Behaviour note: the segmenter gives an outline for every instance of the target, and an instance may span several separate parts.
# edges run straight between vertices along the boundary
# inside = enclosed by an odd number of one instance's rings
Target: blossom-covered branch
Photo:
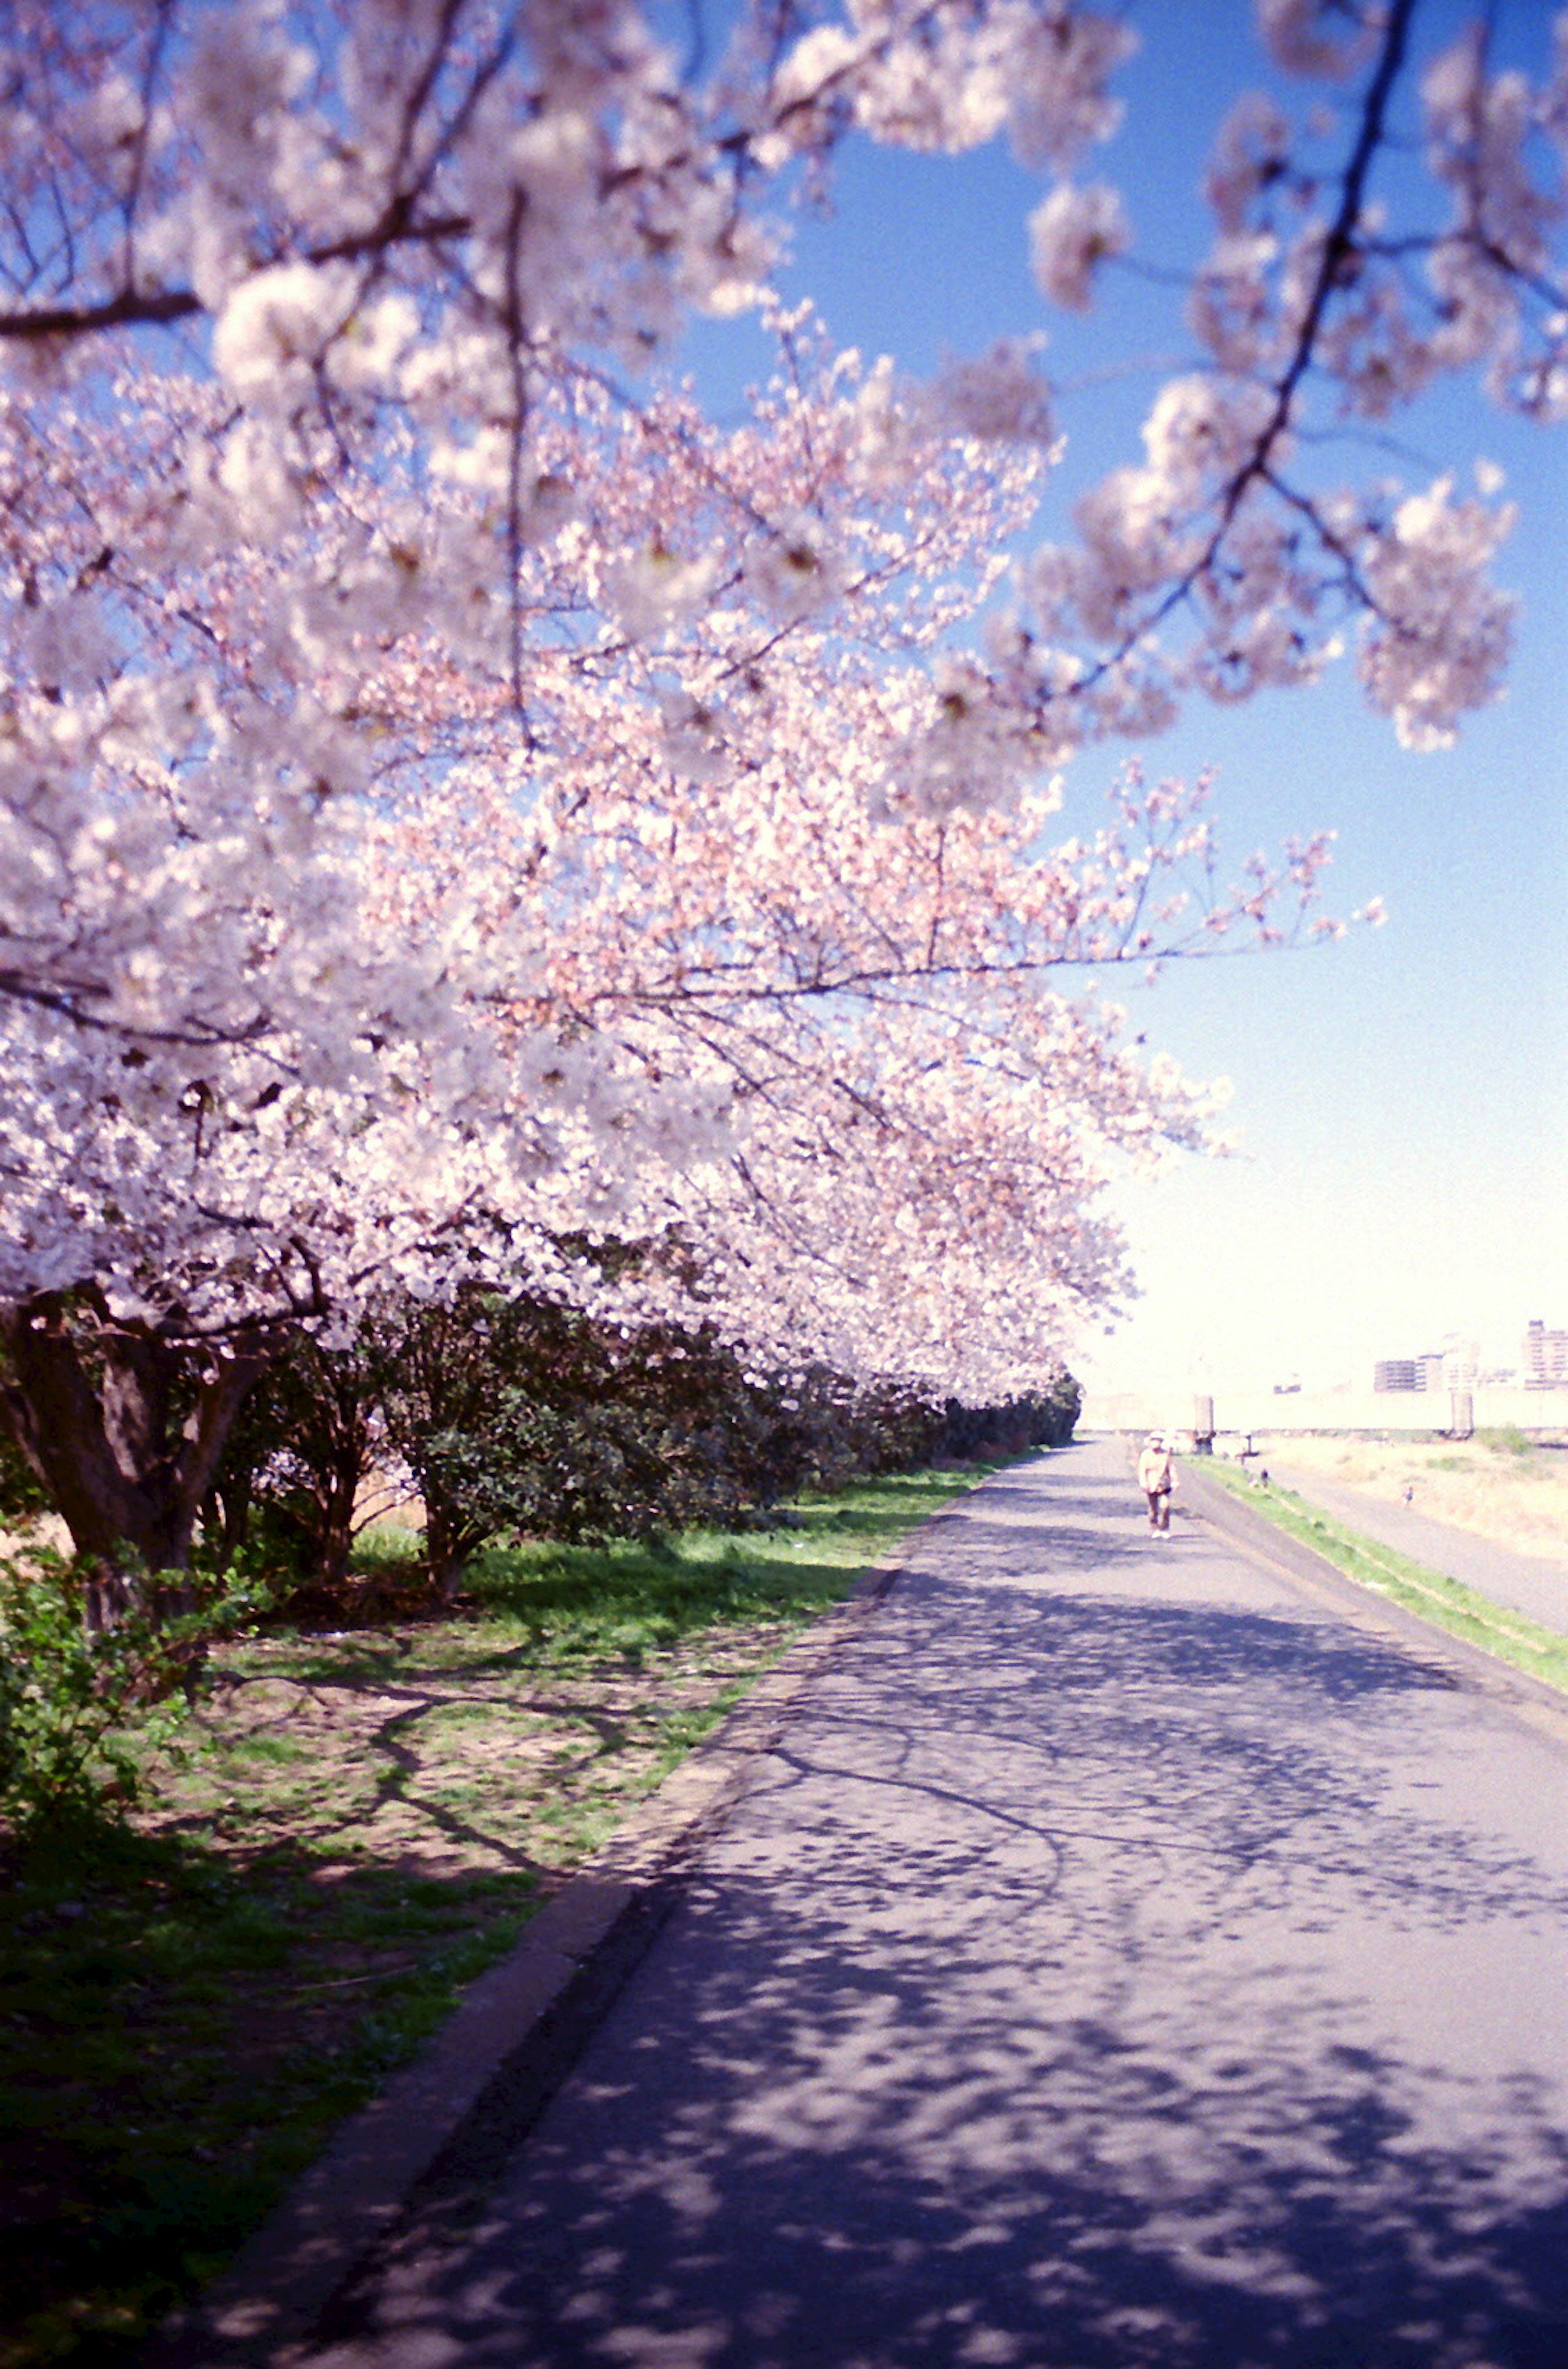
[[[399,433],[507,439],[511,574],[528,528],[533,408],[609,356],[639,372],[671,345],[692,308],[724,315],[761,299],[791,191],[852,135],[952,153],[1005,135],[1024,163],[1066,177],[1122,118],[1114,85],[1138,47],[1125,24],[1076,0],[856,0],[841,14],[773,0],[740,16],[711,72],[665,40],[640,8],[382,0],[370,7],[80,4],[15,10],[6,212],[0,225],[0,338],[28,386],[72,376],[133,330],[178,326],[199,339],[247,418],[244,441],[279,488]],[[1423,55],[1421,0],[1259,0],[1258,30],[1272,65],[1315,86],[1301,122],[1263,90],[1241,95],[1218,132],[1207,188],[1217,235],[1191,280],[1189,318],[1206,359],[1155,394],[1143,457],[1079,499],[1073,539],[1045,545],[992,637],[985,693],[1005,708],[1030,703],[1059,755],[1102,734],[1148,734],[1193,690],[1223,700],[1316,677],[1356,624],[1367,692],[1416,746],[1443,740],[1503,680],[1512,609],[1487,574],[1511,521],[1507,508],[1454,496],[1455,471],[1413,489],[1330,479],[1317,456],[1325,426],[1390,417],[1443,372],[1482,367],[1496,396],[1546,420],[1568,402],[1562,252],[1568,43],[1540,61],[1539,80],[1494,65],[1484,26]],[[1099,271],[1138,250],[1116,190],[1059,177],[1029,224],[1036,274],[1049,301],[1088,310]],[[1014,342],[948,372],[933,395],[970,432],[1046,435],[1054,395]],[[1439,212],[1391,217],[1381,167],[1415,132]],[[525,707],[531,652],[522,612],[513,607],[512,694]]]
[[[506,437],[337,474],[280,510],[266,551],[238,542],[228,395],[210,386],[59,426],[81,498],[67,532],[22,479],[9,510],[12,566],[40,591],[17,616],[6,930],[55,990],[17,1003],[5,1027],[15,1087],[0,1143],[9,1179],[0,1293],[16,1300],[92,1276],[129,1313],[190,1337],[354,1303],[388,1276],[439,1288],[463,1229],[554,1274],[559,1238],[580,1228],[701,1242],[710,1304],[750,1336],[927,1373],[1031,1356],[1116,1284],[1114,1236],[1090,1213],[1107,1158],[1198,1136],[1201,1106],[1169,1070],[1146,1075],[1121,1048],[1113,1018],[1062,975],[1310,928],[1323,844],[1224,887],[1199,789],[1127,780],[1102,832],[1052,846],[1059,795],[1029,718],[969,702],[951,638],[990,599],[1049,457],[952,434],[890,372],[834,357],[807,320],[780,320],[788,361],[743,422],[721,431],[674,393],[631,412],[590,383],[537,411],[532,520],[515,589],[474,556],[505,532]],[[177,440],[220,456],[166,521],[128,436]],[[531,714],[521,729],[510,696],[512,597],[531,621]],[[889,1244],[918,1222],[931,1262],[923,1303]]]
[[[1326,842],[1310,838],[1223,881],[1199,793],[1128,777],[1104,831],[1059,842],[1055,770],[1090,741],[1154,732],[1185,700],[1311,681],[1351,634],[1368,695],[1416,745],[1443,739],[1504,678],[1512,607],[1489,573],[1512,516],[1492,484],[1399,486],[1333,474],[1332,432],[1392,415],[1443,372],[1482,369],[1494,395],[1546,421],[1563,413],[1568,41],[1532,71],[1498,67],[1482,33],[1424,54],[1420,0],[1259,0],[1267,55],[1311,86],[1300,122],[1271,96],[1242,95],[1219,130],[1207,185],[1215,240],[1187,284],[1196,363],[1153,391],[1140,458],[1082,493],[1046,544],[1066,402],[1022,337],[908,385],[890,363],[841,356],[773,292],[785,216],[853,136],[953,154],[1001,138],[1052,183],[1020,232],[1046,301],[1091,311],[1100,277],[1142,260],[1122,196],[1073,176],[1116,130],[1136,39],[1118,16],[1070,0],[756,0],[711,63],[634,0],[15,0],[6,17],[0,200],[0,1300],[12,1338],[55,1373],[59,1311],[84,1291],[140,1342],[258,1342],[278,1322],[332,1327],[385,1279],[433,1293],[492,1261],[564,1291],[589,1288],[567,1242],[662,1244],[618,1284],[634,1315],[693,1288],[736,1336],[999,1395],[1048,1367],[1066,1326],[1124,1288],[1120,1247],[1096,1196],[1115,1162],[1202,1137],[1202,1096],[1123,1045],[1116,1012],[1068,974],[1333,931],[1315,903]],[[724,429],[668,378],[685,324],[759,311],[780,342],[780,377]],[[1381,169],[1418,102],[1429,196],[1390,209]]]

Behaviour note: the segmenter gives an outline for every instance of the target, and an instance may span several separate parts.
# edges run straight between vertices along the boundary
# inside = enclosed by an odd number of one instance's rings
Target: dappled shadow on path
[[[1475,1755],[1450,1678],[1375,1639],[1274,1600],[1180,1602],[1117,1595],[1117,1555],[1086,1502],[1081,1562],[1068,1506],[1046,1580],[1030,1579],[1025,1543],[1006,1518],[966,1521],[966,1585],[913,1581],[794,1730],[645,1970],[462,2248],[433,2220],[407,2229],[330,2359],[441,2369],[1560,2369],[1568,2353],[1568,2174],[1559,1996],[1547,1988],[1568,1899],[1568,1869],[1505,1735],[1472,1786],[1446,1782]]]
[[[761,2100],[749,2093],[746,2020],[716,2041],[714,1997],[702,1997],[692,2039],[696,2063],[654,2145],[620,2129],[622,2093],[601,2081],[585,2102],[603,2146],[589,2162],[546,2139],[512,2214],[447,2268],[391,2294],[384,2324],[400,2361],[555,2369],[612,2363],[712,2369],[944,2369],[954,2363],[1024,2363],[1036,2369],[1561,2369],[1568,2329],[1562,2152],[1536,2100],[1510,2097],[1507,2145],[1482,2134],[1448,2146],[1419,2138],[1407,2100],[1412,2069],[1388,2054],[1349,2049],[1277,2064],[1230,2056],[1186,2077],[1172,2059],[1093,2020],[1060,2029],[1051,2064],[1010,2063],[1011,2027],[978,2020],[960,2064],[923,2047],[907,2075],[848,2095],[823,2077],[837,2037],[864,2048],[868,2005],[879,2008],[887,2056],[919,1991],[850,1986],[813,2008],[813,2050],[784,2104],[773,2076]],[[1045,2069],[1059,2103],[1025,2086]],[[1216,2104],[1234,2138],[1213,2143]],[[1520,2170],[1521,2137],[1538,2159]]]

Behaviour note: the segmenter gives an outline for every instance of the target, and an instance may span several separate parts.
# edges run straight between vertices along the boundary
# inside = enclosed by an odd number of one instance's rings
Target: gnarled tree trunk
[[[270,1355],[261,1339],[239,1339],[196,1360],[190,1345],[146,1322],[117,1320],[95,1288],[45,1294],[0,1307],[0,1341],[8,1370],[0,1390],[0,1413],[67,1527],[88,1574],[86,1616],[90,1628],[111,1627],[138,1598],[138,1575],[187,1572],[196,1519],[235,1415]],[[188,1609],[190,1595],[177,1584],[160,1592],[163,1609]]]

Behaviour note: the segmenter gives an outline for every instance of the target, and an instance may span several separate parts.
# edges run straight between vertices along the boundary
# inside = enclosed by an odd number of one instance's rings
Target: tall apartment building
[[[1568,1385],[1568,1329],[1548,1329],[1543,1320],[1530,1320],[1523,1345],[1523,1376],[1525,1387],[1540,1389]]]
[[[1379,1392],[1400,1392],[1440,1390],[1444,1385],[1445,1358],[1441,1353],[1431,1353],[1415,1358],[1400,1358],[1377,1361],[1374,1367],[1374,1390]]]

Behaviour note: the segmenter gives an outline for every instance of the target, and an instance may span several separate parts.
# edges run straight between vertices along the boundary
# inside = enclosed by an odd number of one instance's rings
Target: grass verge
[[[76,1827],[0,1850],[0,2125],[7,2132],[0,2202],[0,2369],[123,2363],[164,2313],[220,2268],[343,2118],[407,2059],[450,2010],[459,1988],[511,1945],[530,1916],[824,1608],[899,1537],[982,1475],[972,1471],[898,1475],[805,1503],[774,1532],[688,1535],[667,1551],[532,1546],[487,1554],[471,1574],[470,1599],[453,1617],[251,1638],[215,1655],[212,1690],[188,1723],[183,1761],[150,1760],[148,1802],[121,1828]]]
[[[1391,1508],[1409,1504],[1431,1518],[1522,1553],[1558,1559],[1568,1546],[1568,1448],[1534,1442],[1515,1427],[1482,1430],[1470,1439],[1357,1434],[1255,1433],[1259,1460],[1288,1486],[1306,1484],[1310,1476],[1347,1486]]]
[[[1561,1689],[1568,1692],[1568,1639],[1510,1608],[1501,1608],[1466,1584],[1428,1568],[1352,1530],[1288,1491],[1273,1484],[1262,1487],[1214,1462],[1205,1473],[1277,1528],[1322,1553],[1347,1576],[1436,1625]]]

